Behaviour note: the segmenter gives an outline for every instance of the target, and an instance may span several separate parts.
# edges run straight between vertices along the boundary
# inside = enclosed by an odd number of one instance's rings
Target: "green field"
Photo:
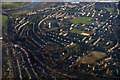
[[[70,32],[78,34],[80,34],[84,31],[80,29],[74,29],[70,31]]]
[[[70,20],[71,22],[75,24],[84,23],[88,23],[90,18],[90,20],[94,19],[95,18],[87,17],[76,17],[78,18],[74,18]]]

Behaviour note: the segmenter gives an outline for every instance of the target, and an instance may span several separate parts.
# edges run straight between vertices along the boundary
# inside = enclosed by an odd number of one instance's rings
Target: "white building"
[[[49,28],[51,28],[51,23],[49,21]]]

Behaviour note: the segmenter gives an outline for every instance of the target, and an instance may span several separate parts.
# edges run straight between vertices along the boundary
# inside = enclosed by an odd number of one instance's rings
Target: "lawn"
[[[78,34],[80,34],[84,31],[80,29],[74,29],[70,31],[70,32]]]
[[[95,18],[87,17],[76,17],[78,18],[74,18],[70,20],[71,22],[75,24],[84,23],[88,23],[90,21],[88,20],[93,20]]]

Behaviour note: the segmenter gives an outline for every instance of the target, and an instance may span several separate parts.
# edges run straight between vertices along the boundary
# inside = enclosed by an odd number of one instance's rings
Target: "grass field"
[[[94,18],[88,17],[76,17],[78,18],[74,18],[70,20],[71,22],[75,24],[84,23],[88,23],[90,19],[91,20]]]
[[[80,34],[84,31],[80,29],[74,29],[70,31],[70,32],[78,34]]]
[[[93,64],[96,63],[96,60],[100,59],[106,56],[106,53],[97,51],[93,51],[92,53],[85,57],[81,60],[81,63]]]

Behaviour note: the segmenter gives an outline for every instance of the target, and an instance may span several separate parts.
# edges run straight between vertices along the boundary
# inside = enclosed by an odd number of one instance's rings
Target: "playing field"
[[[71,22],[75,24],[84,23],[88,23],[90,19],[91,20],[94,18],[88,17],[76,17],[78,18],[74,18],[70,20]]]

